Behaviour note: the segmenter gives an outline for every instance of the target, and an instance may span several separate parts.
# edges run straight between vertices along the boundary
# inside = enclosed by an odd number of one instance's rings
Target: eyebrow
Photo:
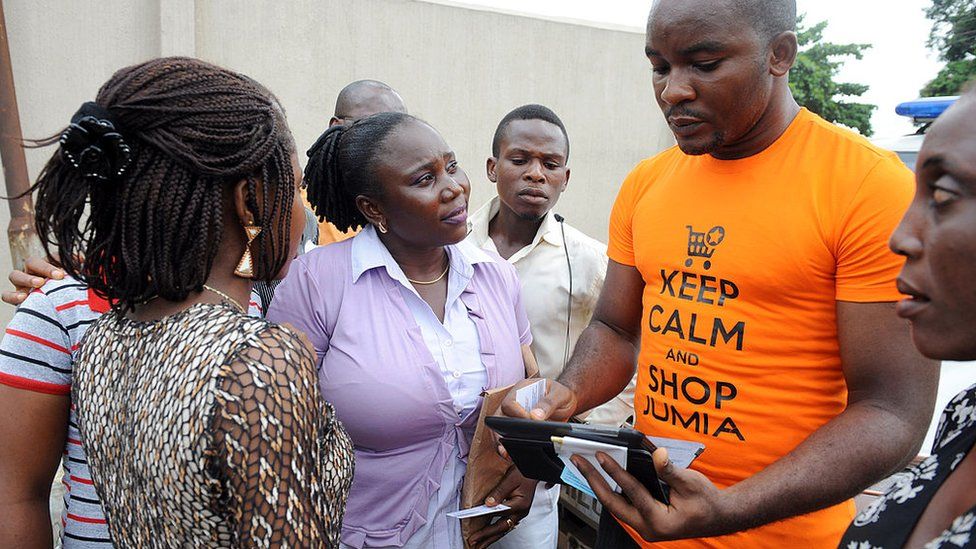
[[[556,151],[550,152],[544,151],[540,151],[543,156],[550,157],[557,157],[560,159],[564,158],[565,153]],[[532,154],[533,151],[521,148],[513,148],[508,150],[508,154]]]
[[[438,162],[435,160],[430,160],[432,161],[425,162],[411,169],[410,173],[414,174],[429,170]],[[443,157],[446,161],[455,157],[454,151],[448,151],[444,153]]]
[[[707,40],[699,42],[680,51],[679,54],[683,56],[689,56],[698,53],[712,53],[725,50],[727,46],[721,42],[715,41]],[[661,57],[662,55],[659,51],[649,47],[645,47],[645,53],[648,57],[653,56]]]
[[[967,169],[969,167],[956,161],[951,158],[947,158],[943,155],[936,155],[926,159],[926,161],[916,168],[919,174],[925,170],[939,168],[944,173],[950,174],[957,182],[968,190],[971,194],[976,194],[976,170]]]

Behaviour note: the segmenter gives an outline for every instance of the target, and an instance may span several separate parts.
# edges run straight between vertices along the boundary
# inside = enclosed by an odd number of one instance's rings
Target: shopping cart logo
[[[715,226],[706,232],[699,232],[694,230],[693,226],[687,225],[688,233],[689,231],[687,250],[688,257],[685,262],[685,266],[689,268],[693,266],[695,257],[704,259],[703,266],[705,270],[709,270],[711,266],[711,258],[715,251],[715,248],[723,242],[725,237],[725,229],[721,226]]]

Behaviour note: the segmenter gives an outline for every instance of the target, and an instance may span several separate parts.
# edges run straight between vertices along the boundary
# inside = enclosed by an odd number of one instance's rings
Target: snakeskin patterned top
[[[313,357],[304,340],[292,330],[241,314],[229,305],[198,304],[174,315],[152,322],[135,322],[112,312],[101,317],[89,330],[80,351],[73,391],[93,481],[102,501],[111,537],[116,547],[336,547],[354,463],[352,444],[331,406],[321,398]]]

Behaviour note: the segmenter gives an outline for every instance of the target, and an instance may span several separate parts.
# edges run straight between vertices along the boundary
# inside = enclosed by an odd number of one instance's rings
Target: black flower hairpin
[[[62,134],[60,140],[61,153],[70,165],[81,172],[83,177],[105,180],[122,175],[129,166],[132,159],[131,149],[118,130],[118,125],[108,111],[92,102],[86,102],[74,115],[69,126]]]

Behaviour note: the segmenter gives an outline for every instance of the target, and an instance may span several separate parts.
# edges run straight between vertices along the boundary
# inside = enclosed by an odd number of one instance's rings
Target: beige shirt
[[[607,266],[606,245],[588,236],[564,222],[566,244],[564,248],[562,228],[550,210],[532,242],[507,259],[516,269],[523,288],[523,301],[530,323],[533,340],[531,347],[543,376],[549,379],[556,379],[564,368],[567,342],[567,309],[569,305],[569,269],[566,258],[567,248],[572,266],[573,286],[569,336],[569,353],[570,357],[580,335],[590,320],[605,279]],[[587,417],[588,422],[617,426],[633,415],[634,379],[623,392],[612,400],[594,409]],[[500,200],[496,197],[470,217],[471,229],[468,239],[481,248],[497,253],[496,247],[489,235],[489,223],[498,213]]]

